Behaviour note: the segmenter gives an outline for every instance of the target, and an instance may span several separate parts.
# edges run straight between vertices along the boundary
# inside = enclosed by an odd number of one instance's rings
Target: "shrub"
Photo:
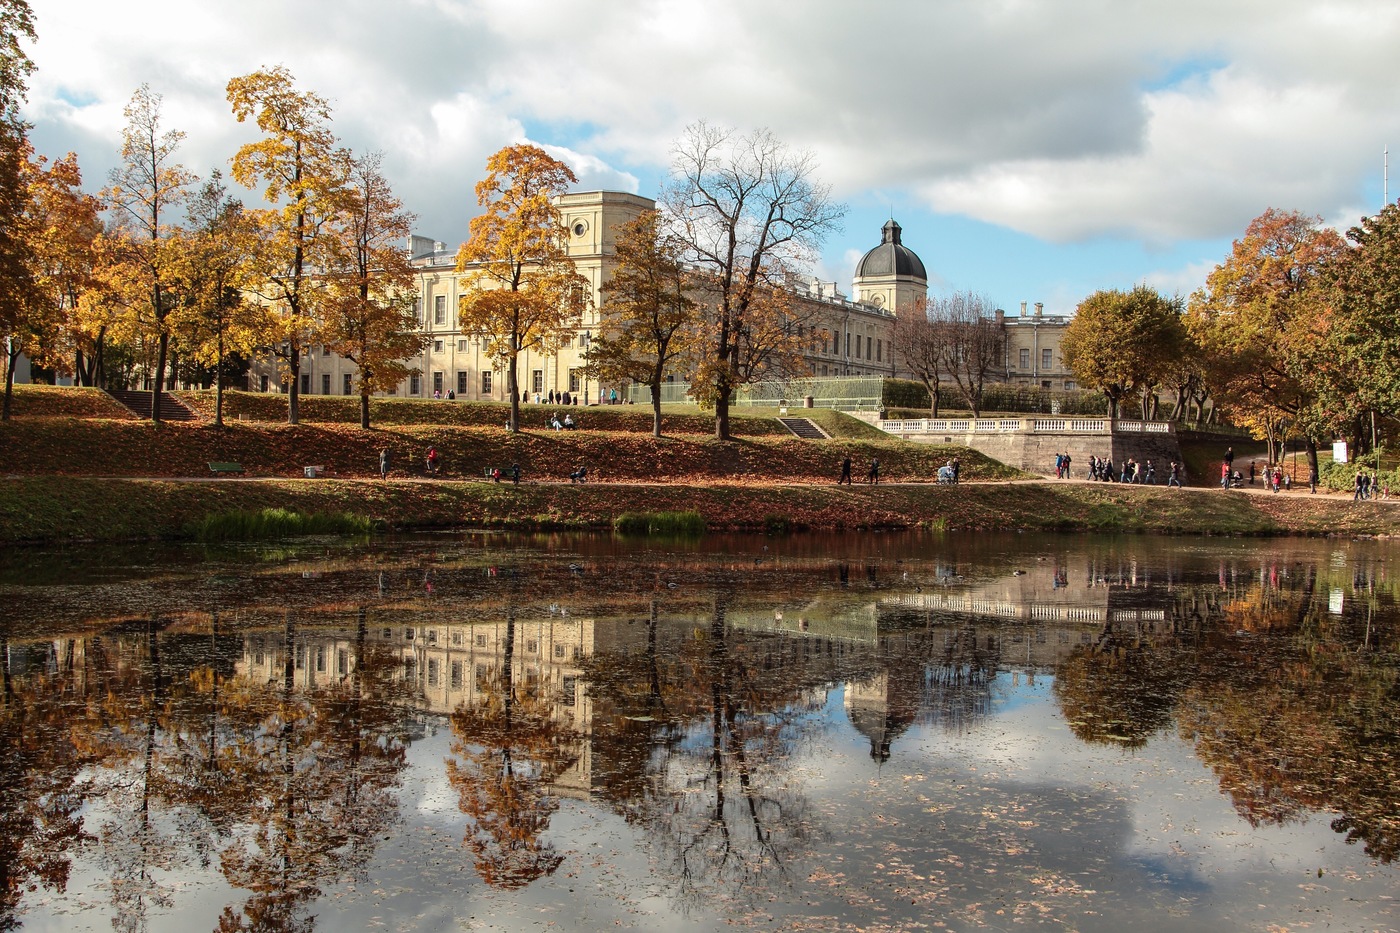
[[[620,534],[651,535],[695,536],[705,533],[705,520],[696,510],[682,512],[626,512],[617,516],[613,523],[614,531]]]
[[[242,541],[263,540],[304,535],[364,535],[373,530],[373,521],[368,517],[351,513],[308,514],[279,508],[266,508],[261,510],[240,510],[210,515],[195,523],[191,529],[192,536],[200,542]]]

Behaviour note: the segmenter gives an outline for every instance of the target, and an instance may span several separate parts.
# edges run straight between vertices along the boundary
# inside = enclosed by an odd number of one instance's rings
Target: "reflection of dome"
[[[891,276],[908,276],[926,281],[927,275],[923,263],[915,253],[901,243],[901,228],[892,218],[882,228],[882,243],[866,253],[856,267],[855,278]]]
[[[848,710],[848,717],[854,728],[870,742],[872,759],[879,763],[887,761],[891,755],[891,747],[894,740],[900,737],[914,720],[912,710],[890,714],[883,710],[867,707],[856,707]]]

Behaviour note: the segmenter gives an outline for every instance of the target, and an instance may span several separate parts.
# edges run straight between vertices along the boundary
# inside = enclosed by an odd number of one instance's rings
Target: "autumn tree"
[[[24,218],[29,202],[25,173],[28,160],[26,136],[28,127],[18,114],[27,92],[27,79],[34,67],[22,45],[22,40],[35,38],[32,12],[25,0],[0,0],[0,284],[0,336],[6,339],[6,390],[4,416],[8,418],[10,391],[16,358],[15,339],[32,307],[31,258],[24,230]]]
[[[662,196],[662,205],[685,246],[683,258],[696,267],[704,278],[701,302],[710,343],[697,368],[695,381],[700,392],[715,403],[715,437],[729,440],[729,405],[733,388],[763,373],[763,367],[745,366],[745,359],[757,359],[744,345],[761,348],[775,330],[800,357],[801,341],[793,329],[783,330],[787,276],[812,259],[826,235],[838,229],[845,207],[831,200],[828,187],[815,179],[815,158],[809,153],[792,151],[766,130],[740,135],[702,122],[689,126],[673,151],[672,176]]]
[[[936,320],[926,299],[920,299],[912,310],[896,316],[891,333],[891,348],[904,367],[924,384],[929,393],[931,417],[937,418],[939,413],[939,385],[945,370],[945,353],[949,335],[941,320]]]
[[[588,349],[588,372],[602,380],[635,382],[650,387],[653,412],[653,435],[661,438],[661,387],[667,371],[683,358],[696,336],[697,304],[691,293],[695,285],[682,259],[684,244],[663,229],[660,213],[652,209],[620,229],[615,248],[616,269],[603,289],[603,327]]]
[[[1160,383],[1174,354],[1170,349],[1179,339],[1181,303],[1178,299],[1169,299],[1147,285],[1138,285],[1130,291],[1099,290],[1081,302],[1072,321],[1066,329],[1061,346],[1064,361],[1082,387],[1103,392],[1110,403],[1110,418],[1118,418],[1121,400],[1136,391],[1151,395],[1150,388]],[[1144,417],[1148,410],[1144,400]]]
[[[272,323],[267,342],[275,356],[285,364],[288,376],[288,423],[298,423],[301,366],[304,349],[320,340],[325,283],[317,273],[326,266],[331,227],[338,218],[345,160],[338,155],[328,101],[314,93],[296,90],[292,74],[280,65],[229,80],[225,92],[238,122],[254,119],[264,138],[241,147],[232,159],[233,178],[250,189],[261,186],[264,198],[272,207],[250,212],[260,232],[256,294],[272,308]]]
[[[248,282],[249,258],[257,243],[254,231],[241,202],[229,195],[220,173],[216,170],[189,200],[187,231],[179,242],[179,268],[183,300],[176,313],[175,329],[194,361],[212,371],[216,394],[215,425],[223,428],[223,393],[230,354],[245,360],[253,352],[266,329],[262,306],[246,300],[242,290]]]
[[[370,428],[370,397],[374,392],[393,389],[411,370],[405,361],[422,350],[427,338],[419,329],[414,311],[415,273],[404,250],[414,218],[395,196],[381,170],[381,156],[377,153],[354,159],[347,169],[342,205],[341,235],[335,242],[327,277],[326,336],[328,348],[358,365],[361,427]]]
[[[1005,333],[988,299],[969,292],[961,292],[929,301],[927,312],[936,329],[942,331],[943,368],[953,380],[974,418],[980,415],[985,386],[997,367],[1003,365],[1005,354]]]
[[[477,202],[487,210],[470,221],[470,239],[458,250],[456,271],[472,275],[459,306],[461,330],[484,336],[488,355],[506,368],[511,408],[509,430],[519,431],[518,358],[522,351],[554,352],[568,338],[589,301],[588,280],[579,274],[567,252],[567,232],[555,201],[577,180],[570,168],[534,145],[522,144],[501,149],[487,161],[487,177],[476,185]]]
[[[1216,390],[1218,403],[1232,419],[1269,441],[1271,460],[1281,431],[1296,430],[1306,441],[1310,468],[1316,468],[1316,446],[1331,430],[1339,412],[1326,412],[1320,404],[1327,361],[1330,323],[1325,312],[1322,271],[1324,264],[1341,256],[1346,246],[1338,233],[1320,226],[1320,218],[1270,209],[1252,221],[1242,237],[1233,242],[1231,254],[1208,275],[1206,285],[1191,296],[1187,324],[1207,363],[1207,377]]]
[[[22,172],[25,189],[25,208],[19,223],[25,239],[28,264],[22,286],[15,290],[23,296],[7,332],[8,354],[2,419],[9,419],[15,363],[21,351],[37,363],[68,372],[70,320],[93,277],[94,241],[100,230],[98,200],[84,193],[76,156],[72,154],[51,163],[43,156],[35,156],[27,143],[23,147],[27,155]]]
[[[1350,247],[1332,257],[1323,273],[1329,287],[1327,302],[1333,327],[1330,345],[1319,364],[1325,366],[1322,390],[1325,407],[1333,408],[1339,415],[1360,410],[1393,413],[1400,409],[1400,339],[1395,332],[1395,322],[1400,319],[1400,205],[1390,204],[1375,216],[1366,217],[1346,234]]]
[[[105,199],[122,235],[117,264],[110,270],[116,290],[121,293],[138,331],[157,345],[152,382],[152,421],[160,422],[160,397],[165,385],[170,338],[167,319],[179,299],[174,289],[176,250],[171,244],[181,216],[177,212],[196,178],[174,159],[185,134],[179,130],[162,130],[161,96],[144,84],[135,93],[124,112],[127,122],[122,132],[121,163],[111,174]]]

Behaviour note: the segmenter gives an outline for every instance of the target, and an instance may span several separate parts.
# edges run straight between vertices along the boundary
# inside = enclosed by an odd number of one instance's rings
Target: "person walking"
[[[428,451],[425,458],[428,474],[434,476],[438,475],[440,463],[440,456],[435,446],[431,446]]]
[[[1227,459],[1222,461],[1221,474],[1221,488],[1228,490],[1230,481],[1231,467],[1231,461]]]
[[[391,455],[390,450],[386,447],[379,450],[379,470],[381,475],[381,479],[386,479],[391,469]]]
[[[520,479],[521,469],[518,463],[512,463],[510,470],[512,484],[518,486]]]
[[[1317,469],[1310,467],[1309,474],[1309,478],[1310,494],[1316,494],[1319,477]]]
[[[1169,476],[1167,484],[1168,488],[1175,486],[1182,489],[1181,474],[1181,467],[1179,463],[1175,461],[1170,461]]]
[[[848,456],[842,460],[840,476],[838,480],[838,485],[843,484],[852,485],[852,459]]]
[[[879,463],[878,458],[872,458],[868,473],[868,483],[876,486],[879,482]]]

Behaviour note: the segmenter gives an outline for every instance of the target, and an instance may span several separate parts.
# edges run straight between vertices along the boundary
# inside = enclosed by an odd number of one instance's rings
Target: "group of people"
[[[546,393],[534,392],[533,397],[534,404],[565,405],[579,405],[579,396],[566,391],[559,391],[551,390]]]
[[[562,421],[561,421],[557,412],[551,416],[550,427],[554,430],[574,430],[577,426],[570,413],[566,413]]]
[[[436,400],[440,400],[445,399],[441,389],[435,389],[432,397]],[[448,400],[455,400],[455,390],[449,389],[446,394],[445,398]]]
[[[852,485],[852,459],[848,456],[842,460],[840,477],[838,479],[838,485],[843,484]],[[874,485],[879,483],[879,472],[880,466],[878,458],[872,458],[871,462],[866,473],[866,480],[868,484]]]
[[[1380,498],[1389,499],[1388,485],[1380,485],[1379,476],[1374,476],[1363,469],[1358,469],[1354,479],[1354,490],[1353,501],[1359,501],[1374,498]]]

